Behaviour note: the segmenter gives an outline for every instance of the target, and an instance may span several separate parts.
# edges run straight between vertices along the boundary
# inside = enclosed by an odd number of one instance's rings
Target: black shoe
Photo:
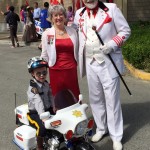
[[[19,47],[19,43],[17,41],[17,47]]]

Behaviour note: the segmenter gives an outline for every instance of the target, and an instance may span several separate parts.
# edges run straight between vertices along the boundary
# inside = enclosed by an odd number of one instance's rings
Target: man
[[[10,36],[12,44],[11,48],[15,48],[15,40],[18,48],[19,47],[19,43],[17,35],[18,23],[19,21],[20,23],[20,19],[18,15],[19,14],[17,14],[14,12],[15,8],[14,6],[10,6],[9,8],[10,12],[8,14],[6,18],[6,22],[9,24],[10,32]]]
[[[44,9],[42,10],[41,11],[40,17],[41,27],[43,30],[44,32],[48,27],[49,29],[51,27],[51,23],[48,18],[48,14],[49,4],[48,2],[44,2]],[[40,43],[38,47],[38,49],[42,50],[42,43]]]
[[[39,21],[41,10],[38,6],[38,2],[34,2],[34,8],[33,17],[34,19]]]
[[[98,142],[108,131],[113,143],[113,150],[122,150],[122,145],[121,141],[123,136],[123,122],[121,106],[120,101],[120,84],[119,77],[114,67],[107,54],[111,54],[110,55],[118,68],[122,75],[124,68],[122,54],[120,46],[127,40],[130,35],[130,28],[127,22],[119,9],[116,4],[110,3],[104,3],[98,0],[83,0],[85,7],[78,10],[76,12],[73,26],[78,29],[79,39],[80,43],[79,52],[79,60],[80,74],[82,78],[87,73],[87,77],[89,92],[89,97],[90,103],[97,128],[96,133],[91,140],[94,142]],[[96,33],[96,31],[104,43],[104,45],[101,43]]]
[[[41,10],[38,5],[38,2],[34,2],[34,7],[33,16],[34,20],[35,20],[39,21],[40,17]],[[39,33],[38,35],[38,39],[41,39],[41,35]]]
[[[48,2],[44,2],[44,8],[45,9],[41,10],[40,17],[41,24],[41,28],[45,31],[46,29],[51,27],[51,23],[48,18],[48,14],[49,4]]]

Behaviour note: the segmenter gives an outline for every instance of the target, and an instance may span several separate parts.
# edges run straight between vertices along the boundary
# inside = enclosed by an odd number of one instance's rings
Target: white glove
[[[100,46],[100,50],[105,54],[108,54],[112,52],[114,50],[110,47],[106,45],[108,44],[105,44]]]

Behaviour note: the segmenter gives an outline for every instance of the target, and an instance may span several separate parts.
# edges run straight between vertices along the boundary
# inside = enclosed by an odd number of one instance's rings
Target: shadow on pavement
[[[124,121],[124,133],[122,143],[124,144],[130,140],[134,135],[137,132],[146,125],[150,123],[150,102],[145,102],[147,103],[138,103],[126,104],[122,104],[122,108]],[[112,150],[112,141],[109,136],[109,134],[107,134],[101,141],[97,143],[93,143],[94,146],[96,150]],[[93,131],[94,134],[96,126],[94,126]]]
[[[128,127],[125,129],[124,130],[123,143],[125,143],[131,139],[134,134],[144,126],[150,122],[150,102],[145,102],[147,103],[140,103],[124,104],[122,106],[124,122],[124,125]]]

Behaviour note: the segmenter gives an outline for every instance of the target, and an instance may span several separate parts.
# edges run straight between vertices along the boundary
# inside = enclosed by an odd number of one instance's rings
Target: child
[[[49,111],[52,115],[53,113],[52,102],[53,98],[52,97],[51,90],[47,81],[46,80],[48,63],[42,58],[41,58],[37,56],[32,58],[28,61],[28,70],[31,74],[33,78],[34,79],[30,80],[30,84],[28,88],[27,94],[28,98],[28,105],[29,109],[28,118],[31,125],[37,129],[37,148],[39,149],[43,149],[43,137],[45,136],[46,132],[46,130],[43,123],[44,121],[45,120],[41,120],[39,116],[40,114],[46,111]]]

